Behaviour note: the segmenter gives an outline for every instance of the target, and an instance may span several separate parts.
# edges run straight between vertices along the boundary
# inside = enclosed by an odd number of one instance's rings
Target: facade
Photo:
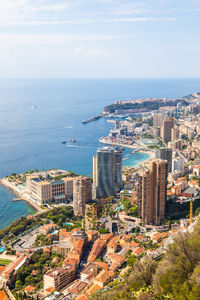
[[[97,197],[100,198],[105,198],[109,196],[115,195],[116,193],[120,191],[123,185],[122,178],[122,150],[119,150],[108,147],[103,147],[105,148],[98,149],[97,154],[93,159],[93,180],[97,190]]]
[[[159,224],[163,222],[165,211],[166,194],[167,178],[167,162],[163,160],[154,160],[150,162],[150,166],[149,170],[142,172],[139,176],[137,188],[138,208],[138,213],[142,218],[143,224],[147,224],[152,223]]]
[[[65,177],[60,180],[54,181],[56,180],[41,180],[39,176],[35,175],[36,176],[28,176],[27,179],[26,184],[27,182],[27,188],[30,194],[40,205],[43,204],[53,202],[57,202],[55,201],[62,202],[71,199],[73,194],[73,183],[75,179],[75,177]]]
[[[66,229],[61,229],[59,233],[59,252],[61,255],[69,258],[69,252],[75,248],[77,247],[77,242],[82,241],[83,241],[82,246],[82,248],[87,239],[87,237],[84,232],[78,229],[77,230],[75,229],[70,232],[67,232]],[[79,250],[82,249],[80,244],[79,246]]]
[[[74,280],[75,274],[75,266],[69,266],[65,269],[61,268],[57,268],[51,271],[44,275],[43,281],[44,283],[44,290],[45,290],[51,287],[55,288],[55,290],[61,290]]]
[[[90,202],[92,199],[92,183],[91,178],[87,177],[79,177],[74,181],[73,192],[73,199],[74,215],[77,216],[84,216],[85,214],[86,203]]]
[[[172,170],[172,149],[163,148],[159,148],[161,149],[156,150],[156,158],[164,160],[167,160],[168,168],[168,172],[169,174]]]
[[[163,122],[163,124],[161,130],[161,136],[164,142],[167,143],[170,141],[171,141],[171,136],[172,130],[174,127],[175,123],[175,119],[172,117],[166,117]]]
[[[172,166],[172,171],[179,171],[184,170],[184,158],[180,157],[177,157],[173,159]]]
[[[153,117],[153,127],[155,128],[159,128],[163,125],[164,115],[161,113],[156,113],[158,114],[154,114]]]

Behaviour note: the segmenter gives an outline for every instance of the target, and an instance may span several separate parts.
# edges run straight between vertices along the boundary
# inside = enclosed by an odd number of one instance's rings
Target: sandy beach
[[[13,184],[14,183],[9,182],[6,178],[2,178],[1,180],[0,178],[0,184],[11,191],[18,197],[27,202],[33,207],[37,210],[37,213],[41,213],[47,210],[42,209],[31,197],[27,192],[23,191],[18,187]]]
[[[155,152],[154,151],[146,150],[147,151],[143,150],[138,152],[143,153],[144,153],[149,155],[150,157],[146,160],[154,159],[155,157]]]

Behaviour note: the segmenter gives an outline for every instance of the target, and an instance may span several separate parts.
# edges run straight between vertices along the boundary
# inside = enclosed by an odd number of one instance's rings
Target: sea
[[[103,119],[84,125],[81,121],[100,113],[104,107],[120,99],[124,100],[151,97],[166,97],[170,98],[181,97],[200,90],[200,79],[4,79],[0,79],[0,178],[13,173],[20,173],[34,169],[44,170],[55,168],[70,170],[79,174],[92,175],[92,158],[95,154],[98,147],[102,146],[97,140],[102,136],[107,135],[113,124]],[[6,227],[13,221],[23,215],[35,214],[35,210],[24,201],[13,202],[14,194],[0,185],[0,228]],[[131,150],[125,149],[123,165],[132,166],[147,159],[149,155],[142,153],[131,154]],[[75,139],[76,143],[71,143],[71,139]],[[66,144],[61,143],[66,140]]]

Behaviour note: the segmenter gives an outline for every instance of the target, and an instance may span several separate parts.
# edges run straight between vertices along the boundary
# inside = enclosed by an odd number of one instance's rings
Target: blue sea
[[[59,168],[73,171],[80,174],[91,175],[92,171],[92,157],[100,145],[98,141],[99,137],[107,135],[113,124],[107,122],[103,119],[84,125],[80,122],[100,113],[106,105],[113,103],[114,100],[124,99],[135,99],[141,97],[180,97],[200,90],[200,79],[141,79],[136,80],[124,79],[107,80],[99,79],[65,79],[31,80],[1,80],[0,81],[0,178],[13,173],[17,173],[36,168],[43,170],[54,168]],[[7,226],[14,220],[23,215],[34,213],[34,209],[24,202],[12,202],[14,195],[1,186],[0,189],[0,228]],[[147,154],[139,153],[129,155],[129,159],[124,160],[125,165],[134,165],[148,158]],[[70,141],[73,137],[77,141],[73,146]],[[124,155],[130,154],[130,150],[125,150]],[[67,141],[65,145],[60,142]]]

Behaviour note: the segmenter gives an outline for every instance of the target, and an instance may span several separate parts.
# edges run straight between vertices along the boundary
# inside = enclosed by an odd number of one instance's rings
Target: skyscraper
[[[168,173],[171,172],[172,172],[172,149],[164,148],[159,148],[161,149],[157,149],[156,152],[156,158],[162,159],[163,160],[167,160],[168,168]]]
[[[84,216],[85,214],[85,204],[92,200],[92,183],[91,178],[87,177],[78,177],[77,180],[74,181],[73,192],[73,201],[74,215],[77,216]]]
[[[122,187],[123,183],[122,182],[122,150],[116,149],[114,149],[110,147],[103,147],[105,148],[98,149],[97,154],[93,159],[93,181],[96,186],[97,192],[97,197],[100,198],[108,197],[109,196],[114,195],[118,192],[119,192]]]
[[[166,117],[163,122],[163,124],[161,130],[161,136],[164,142],[167,143],[170,141],[171,141],[171,136],[172,128],[174,128],[175,123],[175,119],[172,117]]]
[[[165,212],[166,193],[167,177],[167,162],[163,160],[154,160],[150,162],[149,170],[142,172],[139,176],[137,188],[138,210],[138,215],[142,217],[143,224],[154,223],[159,224],[163,221]]]
[[[157,113],[153,115],[153,127],[156,128],[161,127],[163,125],[164,115],[161,113]]]

